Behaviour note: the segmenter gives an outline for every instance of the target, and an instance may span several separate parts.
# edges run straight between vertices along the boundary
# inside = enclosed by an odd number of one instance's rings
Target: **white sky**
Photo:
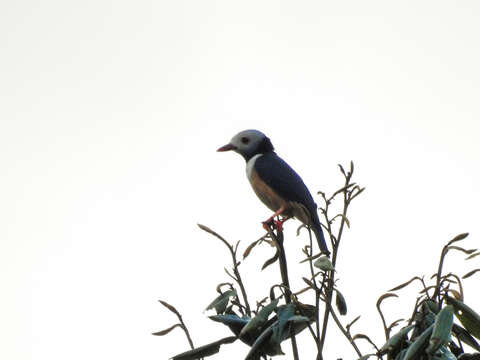
[[[159,298],[174,304],[182,312],[197,346],[225,336],[227,329],[207,319],[202,309],[216,296],[215,285],[228,279],[222,269],[231,264],[225,247],[196,227],[197,222],[208,225],[232,241],[242,240],[241,249],[263,234],[260,224],[271,212],[255,198],[245,177],[243,160],[235,154],[214,152],[240,130],[256,127],[269,135],[280,154],[300,173],[312,192],[334,190],[342,183],[337,163],[356,162],[356,180],[368,189],[352,205],[350,216],[352,227],[345,235],[338,266],[339,287],[347,299],[349,310],[344,323],[363,315],[352,331],[367,333],[381,346],[383,337],[375,302],[383,292],[415,275],[433,274],[442,245],[459,232],[471,232],[465,247],[480,247],[478,214],[480,173],[479,159],[480,79],[480,3],[476,1],[241,1],[4,1],[0,5],[0,177],[0,285],[0,359],[164,359],[189,348],[179,329],[164,339],[149,335],[172,324],[176,319],[156,302]],[[261,273],[258,269],[273,251],[265,247],[253,253],[242,267],[252,302],[266,296],[270,282],[279,281],[276,265]],[[298,265],[306,238],[293,235],[298,223],[292,220],[285,225],[291,277],[301,278],[306,270]],[[326,349],[327,359],[354,359],[354,352],[332,326]],[[415,296],[405,290],[403,300],[386,300],[385,309],[389,320],[410,316]],[[465,265],[458,253],[447,260],[447,270],[462,274],[479,265],[477,259]],[[224,345],[222,358],[242,359],[249,350],[244,344]],[[478,277],[465,280],[467,303],[479,303]],[[301,358],[312,358],[308,336],[301,340]]]

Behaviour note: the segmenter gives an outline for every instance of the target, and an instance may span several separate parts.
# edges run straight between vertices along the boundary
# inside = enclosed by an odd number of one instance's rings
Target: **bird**
[[[240,132],[234,136],[229,143],[217,149],[218,152],[234,151],[242,156],[246,162],[246,171],[247,177],[256,195],[274,214],[263,223],[264,227],[273,222],[281,229],[282,223],[293,216],[311,228],[315,235],[321,252],[326,255],[330,255],[325,239],[317,211],[317,206],[309,190],[301,178],[282,158],[277,155],[270,139],[259,130],[249,129]],[[273,219],[280,215],[284,217],[280,222]]]

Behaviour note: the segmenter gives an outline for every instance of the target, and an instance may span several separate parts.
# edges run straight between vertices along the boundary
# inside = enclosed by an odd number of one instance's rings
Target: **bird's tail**
[[[318,243],[321,252],[328,256],[330,255],[330,251],[328,249],[320,222],[318,216],[314,216],[313,223],[311,227],[314,233]]]

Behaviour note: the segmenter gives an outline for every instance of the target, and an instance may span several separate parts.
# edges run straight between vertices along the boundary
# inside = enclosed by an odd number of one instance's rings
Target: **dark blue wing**
[[[284,161],[273,152],[269,152],[256,159],[254,166],[255,170],[260,178],[274,191],[285,200],[299,203],[306,207],[310,214],[312,228],[318,241],[319,247],[323,253],[329,255],[330,253],[326,244],[324,236],[318,216],[317,207],[310,192],[298,174]]]
[[[254,167],[260,178],[281,197],[288,201],[293,201],[302,204],[312,213],[316,212],[316,205],[308,189],[298,174],[282,159],[273,152],[269,152],[256,159]]]

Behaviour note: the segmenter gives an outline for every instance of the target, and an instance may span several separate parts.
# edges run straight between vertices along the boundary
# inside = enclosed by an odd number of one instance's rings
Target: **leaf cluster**
[[[230,335],[202,346],[195,347],[180,313],[171,305],[163,301],[159,302],[178,317],[177,323],[152,335],[164,336],[176,328],[182,329],[187,337],[191,350],[172,356],[171,360],[189,360],[200,359],[218,353],[222,345],[240,341],[249,346],[249,350],[243,358],[247,360],[258,360],[284,354],[282,347],[286,340],[291,341],[293,360],[299,360],[299,350],[296,343],[296,336],[302,332],[309,333],[317,350],[316,360],[322,360],[329,320],[331,318],[361,360],[371,358],[399,360],[426,360],[439,359],[480,360],[480,316],[464,302],[464,288],[461,280],[475,275],[480,269],[474,269],[461,277],[451,272],[444,274],[443,270],[445,257],[452,252],[467,254],[466,261],[480,255],[477,249],[466,249],[457,245],[469,234],[460,234],[447,243],[442,250],[437,270],[428,281],[421,277],[417,276],[393,288],[379,297],[376,305],[381,319],[385,337],[385,344],[379,348],[365,333],[352,333],[353,326],[360,319],[359,315],[344,326],[339,316],[347,315],[347,301],[338,286],[335,269],[344,230],[351,227],[347,214],[351,201],[365,190],[352,181],[354,166],[351,162],[348,170],[338,165],[345,182],[329,196],[322,192],[318,192],[324,203],[318,208],[323,216],[322,226],[331,245],[332,257],[328,258],[315,252],[310,229],[303,225],[298,228],[297,237],[302,229],[307,228],[310,241],[301,250],[305,257],[302,263],[308,264],[308,274],[301,277],[306,287],[299,289],[291,289],[286,256],[283,246],[283,229],[274,225],[285,220],[264,224],[266,233],[246,247],[239,260],[239,242],[232,244],[207,226],[199,224],[200,229],[219,239],[228,249],[232,264],[231,269],[223,268],[232,282],[223,282],[216,287],[217,294],[205,310],[216,312],[208,318],[227,327]],[[263,263],[261,270],[278,262],[281,282],[270,286],[270,291],[256,302],[256,307],[250,304],[246,286],[239,271],[242,264],[260,244],[267,244],[275,249],[275,253]],[[381,307],[385,300],[399,297],[397,292],[412,284],[421,284],[412,313],[409,318],[396,320],[388,324]],[[375,348],[375,352],[364,355],[357,344],[361,341],[365,341]],[[309,301],[302,298],[313,295]]]
[[[464,294],[462,282],[459,276],[452,273],[442,274],[445,256],[451,251],[459,251],[469,255],[466,260],[472,259],[480,253],[477,249],[468,250],[453,244],[466,238],[468,234],[464,233],[455,237],[444,246],[441,253],[437,272],[430,277],[434,284],[427,284],[424,278],[416,276],[408,281],[393,288],[379,298],[377,302],[377,308],[381,317],[386,339],[385,344],[374,354],[368,355],[380,358],[387,355],[387,359],[404,360],[442,359],[446,360],[457,359],[480,359],[480,346],[477,341],[480,337],[480,316],[472,309],[464,303]],[[396,292],[414,283],[419,283],[421,287],[411,316],[408,320],[400,319],[396,320],[387,326],[381,307],[382,302],[389,298],[398,297]],[[393,328],[401,324],[405,325],[393,335],[391,335]],[[466,274],[461,278],[467,278],[476,273],[478,268]],[[466,352],[465,345],[477,352],[472,354]],[[454,323],[456,317],[461,325]]]

